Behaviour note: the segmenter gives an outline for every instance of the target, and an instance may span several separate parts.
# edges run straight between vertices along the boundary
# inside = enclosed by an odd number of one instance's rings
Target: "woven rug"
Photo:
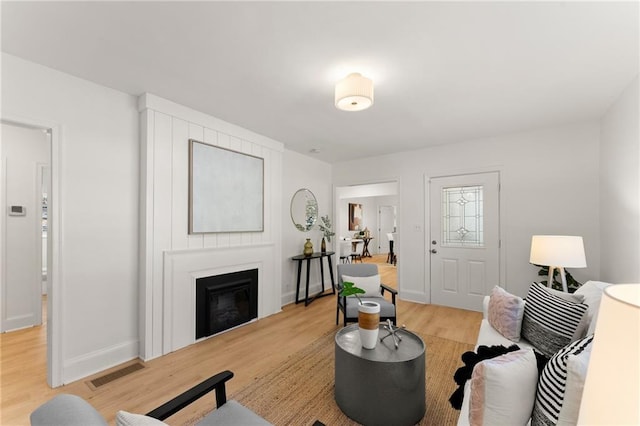
[[[334,400],[334,332],[330,332],[291,356],[280,366],[266,375],[255,379],[252,383],[230,397],[235,399],[275,425],[311,425],[317,420],[328,426],[351,425],[358,424],[344,415]],[[473,345],[449,340],[429,335],[421,335],[426,345],[426,413],[419,425],[455,425],[460,411],[453,409],[448,401],[451,394],[456,388],[453,378],[454,371],[462,365],[460,359],[461,354],[469,350],[473,350]]]

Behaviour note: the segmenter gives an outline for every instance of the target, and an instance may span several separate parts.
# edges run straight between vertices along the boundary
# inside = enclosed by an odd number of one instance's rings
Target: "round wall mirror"
[[[292,197],[290,210],[293,223],[297,229],[303,232],[307,232],[311,230],[317,219],[318,215],[318,206],[317,201],[313,193],[309,190],[304,188],[298,190]]]

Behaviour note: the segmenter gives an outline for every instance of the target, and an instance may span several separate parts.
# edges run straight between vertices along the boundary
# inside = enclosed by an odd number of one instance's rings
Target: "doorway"
[[[380,237],[378,245],[379,253],[390,253],[390,243],[393,239],[393,234],[396,233],[396,205],[383,205],[379,207],[378,214],[379,231]],[[391,239],[388,237],[391,233]]]
[[[499,172],[483,173],[430,178],[429,185],[430,236],[427,249],[430,256],[431,302],[436,304],[478,311],[482,311],[482,300],[499,281],[500,269],[499,203],[500,193],[499,187],[500,177]]]
[[[38,325],[45,323],[46,329],[47,382],[52,388],[62,385],[60,298],[57,290],[61,271],[59,267],[59,225],[60,221],[58,196],[60,192],[59,165],[60,129],[57,124],[46,122],[29,122],[4,116],[0,122],[2,127],[0,146],[3,173],[0,179],[0,227],[1,231],[0,256],[0,293],[2,300],[0,307],[0,331],[5,332],[20,328],[31,327],[39,333]],[[24,173],[32,182],[27,190],[16,188],[13,182],[14,176],[11,170],[16,170],[18,164],[13,162],[17,151],[23,151],[28,147],[9,143],[12,138],[22,141],[22,137],[43,140],[39,158],[30,155]],[[28,245],[28,252],[14,249],[16,235],[21,227],[27,229],[31,237],[18,237],[18,245]],[[17,253],[23,257],[19,270],[11,257]],[[43,310],[43,294],[46,290],[46,308]],[[23,286],[19,284],[24,279],[28,284]],[[46,208],[43,195],[46,190]],[[14,211],[16,215],[10,215],[10,211]],[[11,150],[11,159],[7,159]],[[8,270],[9,264],[14,269]]]
[[[353,252],[366,255],[359,258],[366,263],[377,263],[380,274],[388,280],[385,284],[390,283],[394,287],[401,290],[400,268],[387,262],[388,248],[388,242],[387,233],[395,231],[398,227],[399,204],[398,189],[399,185],[397,181],[376,183],[335,187],[335,227],[337,243],[337,249],[341,254]],[[358,230],[350,229],[349,224],[349,204],[357,204],[361,210],[361,223]],[[360,232],[366,233],[368,241],[367,252],[363,252],[364,246]],[[361,242],[352,243],[352,240]],[[349,256],[340,256],[345,259]]]

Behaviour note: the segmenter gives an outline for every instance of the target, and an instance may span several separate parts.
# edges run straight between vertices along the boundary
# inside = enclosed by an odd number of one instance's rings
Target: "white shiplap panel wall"
[[[188,187],[188,151],[189,125],[186,121],[175,118],[171,119],[173,124],[171,136],[172,141],[171,162],[171,166],[172,180],[170,188],[171,196],[171,203],[172,221],[171,226],[172,240],[171,249],[185,249],[189,248],[188,227],[188,211],[186,208],[188,201],[188,191],[183,190]]]
[[[204,128],[203,142],[211,145],[218,146],[218,132],[212,129]],[[219,234],[203,234],[203,244],[205,248],[211,248],[219,246],[218,239]]]
[[[141,156],[142,170],[148,170],[141,178],[143,191],[141,197],[144,226],[141,251],[142,264],[153,274],[142,274],[141,304],[140,329],[146,334],[141,337],[141,358],[150,359],[161,355],[174,345],[163,342],[163,329],[171,323],[173,314],[163,299],[163,287],[166,283],[163,274],[164,257],[168,251],[184,250],[196,253],[208,248],[227,248],[250,247],[267,244],[272,245],[275,253],[281,253],[281,227],[282,157],[284,149],[282,144],[233,125],[154,96],[146,94],[139,97],[139,108],[141,112],[142,140]],[[193,139],[263,158],[264,162],[264,232],[250,233],[229,233],[194,235],[188,235],[188,198],[189,164],[188,139]],[[280,263],[274,268],[268,268],[268,276],[261,276],[261,286],[266,290],[260,293],[263,305],[258,308],[264,317],[280,310],[281,277],[282,273]]]
[[[204,127],[191,123],[189,123],[188,131],[189,139],[194,139],[200,141],[204,141]],[[201,233],[200,235],[188,235],[188,248],[204,248],[204,237]],[[188,190],[187,192],[187,198],[181,208],[185,210],[187,219],[185,223],[187,227],[187,233],[188,231]],[[186,184],[188,188],[189,167],[188,166],[188,145],[187,145],[186,169]],[[183,141],[177,141],[176,139],[175,143],[179,144]]]

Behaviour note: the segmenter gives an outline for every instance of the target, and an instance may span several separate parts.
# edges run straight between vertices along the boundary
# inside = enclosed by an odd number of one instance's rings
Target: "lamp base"
[[[558,266],[549,266],[549,273],[548,277],[547,286],[550,288],[552,288],[553,279],[554,271],[557,267],[561,278],[562,288],[563,292],[568,292],[568,287],[564,267]]]

